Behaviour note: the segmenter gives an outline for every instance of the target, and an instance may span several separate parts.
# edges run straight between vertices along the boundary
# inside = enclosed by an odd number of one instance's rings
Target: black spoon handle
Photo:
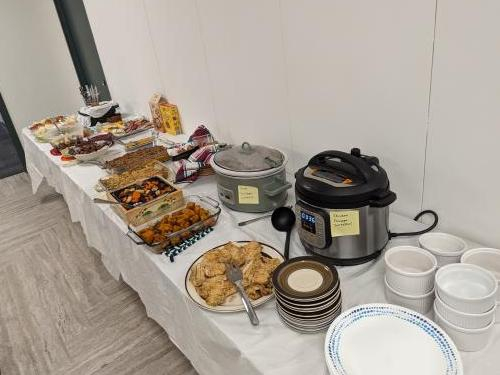
[[[287,230],[285,245],[284,252],[284,256],[285,260],[288,260],[289,258],[289,250],[290,244],[291,230],[289,230],[288,232]]]

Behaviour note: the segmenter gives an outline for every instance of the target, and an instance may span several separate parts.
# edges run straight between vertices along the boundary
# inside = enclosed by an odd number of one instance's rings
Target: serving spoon
[[[279,207],[272,212],[271,220],[273,227],[277,230],[281,232],[286,232],[286,238],[284,250],[284,256],[285,260],[289,260],[289,251],[291,231],[295,223],[296,218],[294,213],[292,209],[288,207]]]
[[[261,216],[251,219],[244,221],[238,223],[238,226],[245,226],[248,224],[250,224],[272,216],[272,214],[267,214],[262,216]],[[291,208],[291,206],[286,206],[289,208]]]
[[[98,198],[93,198],[93,202],[96,203],[102,204],[117,205],[121,205],[125,207],[126,208],[134,208],[134,206],[127,203],[125,203],[114,201]]]

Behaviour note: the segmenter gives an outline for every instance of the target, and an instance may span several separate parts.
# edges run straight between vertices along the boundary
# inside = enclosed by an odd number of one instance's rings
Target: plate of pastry
[[[259,306],[270,300],[273,296],[272,276],[274,271],[284,260],[283,256],[274,248],[266,244],[254,241],[239,241],[237,242],[230,242],[207,251],[193,262],[186,275],[185,282],[186,291],[192,300],[201,307],[207,310],[217,312],[231,312],[244,311],[244,307],[240,297],[235,287],[226,276],[226,264],[233,264],[241,269],[243,276],[243,286],[254,307]]]

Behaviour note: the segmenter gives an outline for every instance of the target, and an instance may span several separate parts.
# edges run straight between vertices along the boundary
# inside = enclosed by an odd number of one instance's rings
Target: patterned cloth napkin
[[[200,170],[205,167],[209,166],[211,160],[214,155],[220,148],[219,144],[215,143],[206,144],[201,139],[213,141],[213,138],[209,130],[205,126],[200,125],[189,138],[187,143],[173,146],[175,147],[181,147],[190,144],[196,146],[200,146],[200,148],[190,155],[188,159],[185,159],[174,162],[172,168],[176,178],[175,179],[176,182],[193,182],[198,178]]]

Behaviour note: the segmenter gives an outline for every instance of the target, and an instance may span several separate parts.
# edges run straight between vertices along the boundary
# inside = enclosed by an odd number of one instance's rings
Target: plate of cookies
[[[254,307],[259,306],[270,300],[273,296],[272,276],[274,271],[284,260],[283,256],[274,248],[266,244],[254,241],[240,241],[236,242],[230,242],[207,251],[194,261],[186,273],[185,285],[187,293],[194,302],[204,309],[216,312],[231,312],[244,311],[244,307],[236,288],[226,276],[226,268],[228,264],[233,264],[241,269],[243,276],[243,286]]]

